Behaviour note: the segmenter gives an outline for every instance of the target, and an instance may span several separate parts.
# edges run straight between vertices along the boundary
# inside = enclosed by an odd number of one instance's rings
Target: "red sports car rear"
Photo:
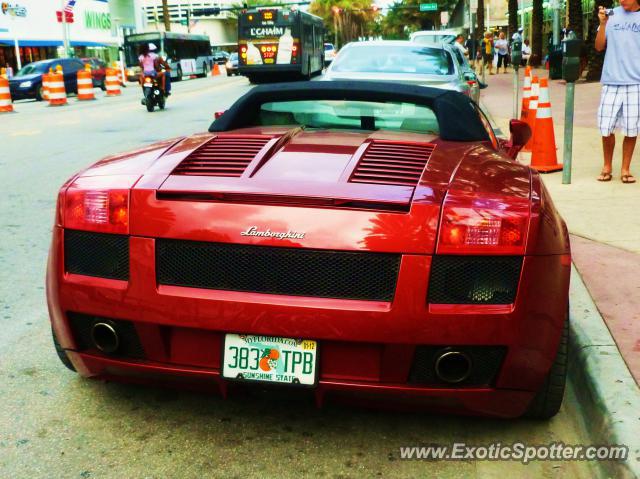
[[[335,399],[406,405],[433,410],[510,417],[525,414],[547,418],[559,409],[564,378],[570,257],[567,230],[536,173],[509,158],[475,109],[476,124],[465,126],[477,136],[458,139],[439,108],[473,104],[459,94],[405,86],[394,96],[378,83],[360,87],[332,84],[324,86],[258,87],[214,124],[210,133],[167,141],[131,153],[107,158],[70,179],[60,191],[47,277],[47,293],[56,346],[63,362],[85,376],[211,385],[225,395],[237,383],[305,388],[318,404]],[[387,118],[400,111],[406,117],[410,98],[419,103],[422,97],[437,119],[440,131],[416,128],[425,115],[392,125],[377,117],[372,101],[384,102]],[[328,106],[339,122],[357,121],[361,128],[326,126],[327,112],[282,111],[306,99],[311,104]],[[342,87],[340,100],[327,92]]]

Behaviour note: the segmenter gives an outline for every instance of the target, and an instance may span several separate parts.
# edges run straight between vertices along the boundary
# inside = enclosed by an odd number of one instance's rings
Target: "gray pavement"
[[[15,106],[18,113],[0,116],[0,219],[0,442],[0,477],[22,478],[59,477],[256,477],[260,476],[311,477],[495,477],[503,475],[552,478],[593,477],[596,473],[587,462],[538,462],[527,465],[509,462],[427,462],[398,460],[400,445],[449,444],[458,441],[479,445],[493,442],[542,444],[560,441],[570,444],[589,443],[580,424],[580,413],[570,390],[560,414],[549,423],[526,420],[507,421],[361,410],[329,405],[323,410],[316,410],[311,399],[297,399],[254,392],[236,394],[225,400],[215,396],[82,379],[66,370],[57,359],[51,343],[44,293],[44,272],[57,189],[75,171],[104,156],[165,138],[205,130],[216,111],[223,109],[250,87],[245,79],[207,78],[177,84],[166,111],[148,114],[139,103],[137,87],[127,88],[121,98],[101,98],[90,104],[77,104],[75,99],[65,108],[47,108],[43,104],[18,102]]]

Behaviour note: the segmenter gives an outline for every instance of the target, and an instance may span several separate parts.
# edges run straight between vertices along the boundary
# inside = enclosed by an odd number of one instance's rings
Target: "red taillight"
[[[472,80],[468,80],[467,83],[468,85],[472,87],[476,85],[476,81]]]
[[[84,190],[71,187],[67,191],[64,204],[64,226],[69,229],[88,230],[109,233],[128,233],[129,213],[129,191],[117,189],[109,190]]]
[[[438,246],[438,253],[493,254],[524,254],[525,242],[529,219],[528,204],[518,204],[514,207],[506,207],[502,202],[499,208],[487,208],[480,205],[468,207],[462,206],[446,205],[443,209]]]

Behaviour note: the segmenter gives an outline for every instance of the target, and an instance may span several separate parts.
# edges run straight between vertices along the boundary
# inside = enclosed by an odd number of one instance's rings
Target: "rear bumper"
[[[225,395],[228,384],[220,375],[221,344],[224,333],[248,333],[314,339],[319,342],[319,384],[313,393],[320,404],[327,397],[354,397],[387,403],[397,402],[432,409],[507,417],[521,415],[545,378],[555,356],[566,311],[570,268],[567,255],[525,257],[516,303],[504,306],[428,305],[426,299],[432,257],[418,254],[403,256],[395,296],[392,302],[348,300],[285,296],[156,285],[155,239],[130,236],[130,281],[113,280],[64,273],[63,229],[55,227],[47,275],[47,294],[51,318],[57,337],[82,375],[104,377],[123,376],[137,381],[162,377],[214,385]],[[490,386],[460,388],[411,385],[408,380],[416,348],[421,345],[464,346],[500,346],[508,349],[497,376]],[[79,351],[68,320],[69,311],[133,322],[145,352],[145,358],[138,360],[108,357],[95,351]]]

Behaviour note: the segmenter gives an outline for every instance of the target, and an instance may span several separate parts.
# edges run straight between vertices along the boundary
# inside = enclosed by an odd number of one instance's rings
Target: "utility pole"
[[[550,5],[552,9],[552,17],[553,21],[552,26],[552,36],[553,46],[556,47],[560,45],[560,16],[559,12],[560,6],[560,0],[551,0]]]
[[[166,32],[170,32],[171,30],[169,9],[168,6],[168,0],[162,0],[162,6],[163,18],[165,30]]]

